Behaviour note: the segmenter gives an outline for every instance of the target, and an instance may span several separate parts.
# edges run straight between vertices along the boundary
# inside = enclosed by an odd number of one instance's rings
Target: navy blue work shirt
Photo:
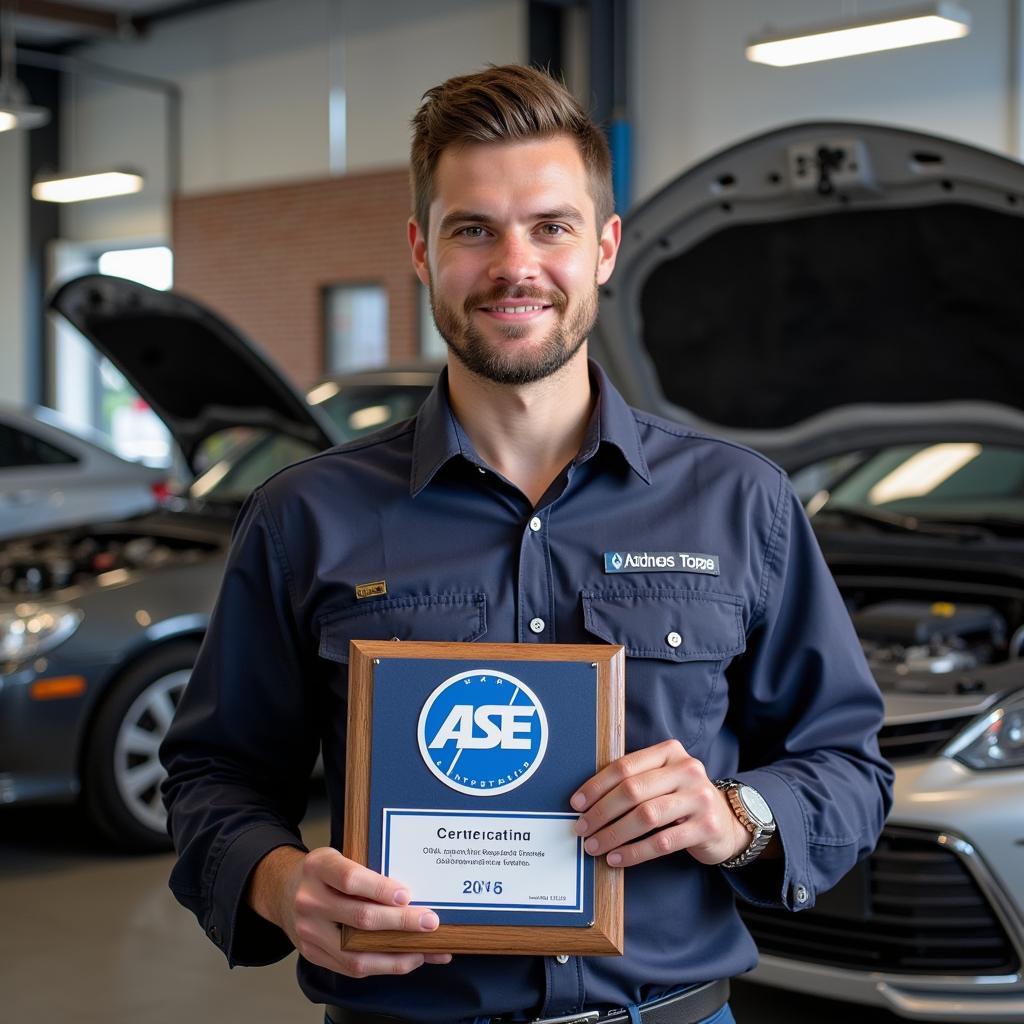
[[[169,772],[165,793],[179,856],[170,885],[233,965],[273,963],[293,948],[284,934],[245,905],[246,884],[258,860],[280,844],[302,846],[298,825],[306,805],[309,775],[321,743],[332,814],[331,843],[341,846],[349,639],[622,644],[626,650],[627,751],[677,737],[713,778],[733,776],[756,787],[774,812],[785,857],[734,870],[704,866],[682,851],[625,870],[625,955],[587,958],[456,956],[449,965],[427,965],[407,975],[351,979],[299,960],[299,983],[311,1000],[425,1021],[452,1021],[497,1014],[557,1015],[642,1002],[682,985],[737,975],[754,967],[757,951],[735,908],[735,893],[757,904],[805,910],[874,846],[888,809],[892,774],[876,747],[883,706],[847,614],[800,504],[781,470],[761,455],[629,408],[595,363],[590,376],[599,396],[581,449],[536,505],[477,455],[448,404],[446,373],[414,419],[313,457],[278,473],[252,495],[240,516],[215,613],[162,754]],[[607,573],[608,552],[684,552],[716,556],[720,574],[645,568]],[[359,598],[357,586],[385,579],[387,595]]]

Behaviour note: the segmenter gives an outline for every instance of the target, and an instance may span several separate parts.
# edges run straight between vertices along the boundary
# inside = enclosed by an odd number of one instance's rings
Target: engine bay
[[[87,530],[72,530],[14,540],[0,546],[0,594],[18,600],[71,586],[85,584],[106,573],[118,570],[138,570],[153,571],[174,565],[188,564],[205,559],[221,548],[222,544],[206,536],[190,535],[186,530],[167,534],[156,530],[118,528],[105,531],[93,529]]]

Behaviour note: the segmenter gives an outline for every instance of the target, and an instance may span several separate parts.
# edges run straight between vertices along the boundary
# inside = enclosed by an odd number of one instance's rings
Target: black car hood
[[[980,440],[1018,442],[1024,437],[1024,343],[1024,290],[1019,281],[1024,247],[1024,164],[971,146],[899,128],[854,123],[809,123],[780,128],[737,144],[686,171],[627,216],[615,275],[602,293],[600,322],[591,347],[636,405],[752,445],[791,467],[862,445],[954,437],[961,430]]]
[[[306,401],[277,368],[235,329],[194,301],[176,293],[156,290],[126,279],[94,274],[67,281],[52,297],[49,305],[83,334],[121,372],[167,426],[191,466],[201,442],[218,431],[234,426],[253,426],[282,432],[323,448],[334,443],[330,421]]]

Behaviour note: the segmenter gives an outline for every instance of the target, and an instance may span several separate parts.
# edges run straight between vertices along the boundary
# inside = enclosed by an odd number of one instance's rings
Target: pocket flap
[[[741,599],[733,595],[682,588],[617,588],[608,590],[582,592],[585,627],[591,633],[607,642],[623,645],[628,656],[680,662],[717,659],[735,656],[745,649]]]
[[[466,642],[478,640],[486,631],[486,596],[482,593],[399,596],[326,614],[319,620],[320,632],[319,655],[324,658],[347,664],[349,660],[349,641],[354,639],[367,640],[409,640],[447,642]]]

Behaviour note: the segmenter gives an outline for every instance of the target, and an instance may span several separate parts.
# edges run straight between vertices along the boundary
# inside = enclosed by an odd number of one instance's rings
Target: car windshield
[[[807,501],[811,515],[836,511],[909,517],[924,522],[1008,524],[1024,526],[1024,448],[965,441],[948,441],[939,443],[892,446],[864,454],[850,467]]]
[[[191,484],[190,495],[193,499],[216,503],[239,504],[258,486],[277,471],[316,452],[316,447],[310,443],[284,434],[255,429],[235,429],[218,438],[220,445],[217,460]],[[430,390],[430,386],[405,384],[358,384],[338,385],[330,382],[312,389],[308,398],[325,412],[334,425],[333,433],[338,443],[344,443],[414,415]]]

